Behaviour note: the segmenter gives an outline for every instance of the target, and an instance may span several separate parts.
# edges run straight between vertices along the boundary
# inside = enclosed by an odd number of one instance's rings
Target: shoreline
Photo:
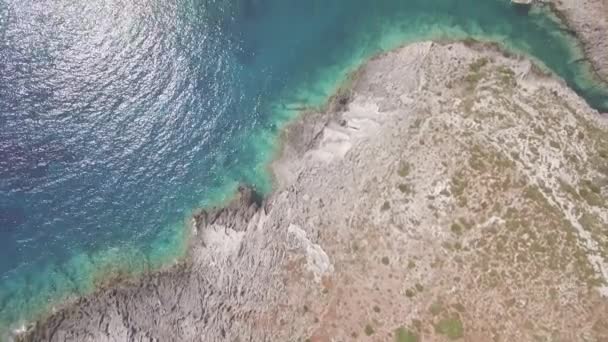
[[[224,207],[218,207],[196,213],[193,218],[192,235],[189,241],[186,257],[177,265],[133,279],[124,279],[105,288],[100,288],[91,295],[79,298],[74,302],[60,308],[58,312],[72,312],[80,305],[94,303],[97,298],[111,296],[118,291],[119,297],[131,300],[136,291],[142,291],[149,283],[158,283],[160,279],[172,279],[179,282],[188,273],[190,278],[194,272],[202,272],[196,269],[205,263],[201,259],[210,258],[217,261],[224,252],[225,247],[230,250],[231,241],[243,241],[246,237],[241,229],[258,225],[263,221],[262,217],[272,209],[268,207],[276,198],[280,197],[285,188],[297,175],[291,171],[297,168],[300,158],[307,153],[323,139],[322,131],[326,129],[329,123],[344,111],[350,105],[352,88],[357,84],[361,73],[371,61],[380,60],[396,52],[387,52],[379,55],[350,75],[346,86],[340,87],[338,92],[328,100],[323,110],[305,112],[284,127],[279,138],[281,143],[277,148],[277,156],[269,166],[276,178],[276,188],[268,197],[263,199],[249,189],[241,187],[233,199]],[[460,43],[416,43],[415,45],[435,44],[439,46],[457,45],[462,44],[482,54],[493,53],[504,54],[504,51],[490,45],[479,43],[473,45]],[[28,334],[35,333],[37,327],[43,326],[47,323],[43,319],[28,328]],[[227,225],[235,233],[219,233],[216,225]],[[47,320],[56,320],[57,312],[48,316]],[[28,339],[22,335],[18,338]],[[209,256],[208,248],[212,248]],[[308,143],[302,145],[303,140]]]
[[[305,125],[305,122],[314,122],[316,126],[312,131],[315,135],[333,118],[324,116],[328,113],[339,114],[343,107],[348,105],[348,101],[343,103],[345,93],[349,93],[351,85],[339,87],[336,94],[332,95],[320,111],[314,110],[305,110],[295,118],[291,120],[280,130],[276,155],[267,166],[273,172],[269,171],[274,183],[280,181],[274,179],[277,175],[276,165],[280,163],[280,156],[286,153],[284,149],[294,148],[289,145],[289,131],[297,130],[298,125]],[[89,295],[75,298],[58,306],[60,311],[87,300],[82,297],[93,297],[99,294],[118,288],[140,285],[148,280],[174,272],[179,273],[193,266],[193,249],[192,244],[197,240],[187,236],[186,241],[186,255],[178,263],[140,275],[126,275],[126,279],[119,275],[115,278],[104,279],[108,284],[102,285]],[[195,222],[202,216],[212,216],[224,212],[233,206],[244,198],[248,205],[255,203],[260,207],[275,195],[276,188],[272,191],[268,198],[260,202],[252,199],[257,197],[256,193],[246,194],[248,190],[239,188],[233,199],[227,201],[226,207],[213,207],[208,210],[198,209],[189,221]],[[392,52],[391,51],[378,54],[362,65],[348,77],[345,83],[356,82],[356,74],[370,62]],[[46,317],[31,324],[37,324],[57,314],[50,311]],[[487,48],[488,44],[484,43],[474,43],[478,47]],[[186,227],[188,233],[197,230],[190,227]],[[491,46],[497,48],[502,52],[499,45]],[[326,118],[318,123],[319,117]],[[448,41],[440,44],[448,44],[453,43]],[[316,138],[309,142],[315,144]],[[309,136],[299,138],[307,140]],[[299,149],[298,153],[307,152]],[[399,46],[398,50],[404,48]]]
[[[53,318],[58,312],[75,307],[91,298],[117,289],[138,286],[157,278],[182,272],[186,269],[191,268],[194,263],[192,255],[198,229],[196,227],[202,223],[197,222],[243,206],[243,198],[245,203],[256,203],[261,204],[268,201],[275,194],[277,186],[282,182],[277,178],[277,165],[284,154],[286,148],[294,147],[292,137],[288,137],[289,131],[303,129],[307,131],[313,126],[313,134],[317,135],[327,122],[340,113],[339,109],[347,104],[342,102],[344,94],[350,92],[359,72],[366,64],[365,63],[352,72],[348,73],[347,79],[343,81],[334,94],[327,99],[320,109],[302,109],[296,117],[291,119],[280,129],[272,159],[265,166],[270,177],[273,187],[270,193],[265,195],[259,192],[252,186],[244,184],[238,185],[231,195],[207,207],[195,208],[184,224],[184,251],[181,256],[173,261],[157,268],[146,267],[142,272],[130,273],[120,270],[113,270],[106,274],[101,271],[94,278],[95,285],[92,292],[81,295],[71,295],[49,307],[35,319],[16,329],[13,329],[9,337],[19,341],[34,330],[41,323]],[[375,59],[388,52],[383,52],[371,58]],[[310,139],[309,144],[315,143],[315,139]]]
[[[563,0],[559,1],[549,0],[541,1],[541,5],[548,6],[551,12],[558,17],[574,36],[580,44],[585,58],[589,63],[597,77],[605,83],[608,83],[608,62],[605,56],[608,55],[608,44],[604,38],[608,35],[608,3],[604,0],[584,0],[583,4],[576,0]],[[590,19],[593,23],[587,23]]]

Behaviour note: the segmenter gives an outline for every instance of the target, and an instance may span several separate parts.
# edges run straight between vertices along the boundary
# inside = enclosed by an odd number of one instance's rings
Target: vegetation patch
[[[398,342],[418,342],[419,338],[417,334],[404,327],[401,327],[395,330],[395,341]]]
[[[537,186],[528,186],[525,190],[524,194],[525,198],[537,203],[541,203],[545,201],[545,197]]]
[[[466,205],[467,201],[465,194],[465,190],[469,187],[468,181],[463,171],[459,171],[453,176],[451,180],[451,192],[457,200],[459,205],[463,207]]]
[[[440,302],[442,301],[436,301],[430,306],[429,310],[431,313],[431,314],[435,316],[441,313],[443,309],[443,304]]]
[[[459,317],[455,316],[451,316],[453,317],[441,319],[435,326],[435,331],[440,334],[447,336],[451,340],[455,340],[463,337],[464,331],[463,325]]]
[[[411,185],[407,184],[401,184],[397,186],[400,192],[407,195],[411,195],[414,194],[414,191]]]
[[[458,235],[462,234],[463,230],[463,227],[459,224],[455,222],[451,225],[450,229],[452,232],[453,233]]]
[[[406,177],[410,174],[412,169],[412,165],[410,163],[406,162],[401,162],[398,171],[398,175],[401,177]]]
[[[501,85],[502,88],[506,88],[507,89],[515,85],[515,73],[511,68],[504,66],[500,66],[496,68]]]
[[[483,73],[471,73],[466,76],[464,80],[467,85],[467,90],[472,91],[477,85],[482,78],[483,80]]]
[[[462,304],[458,303],[454,304],[451,306],[459,312],[464,313],[466,311],[464,306]]]
[[[487,58],[483,57],[476,60],[472,63],[469,66],[470,71],[477,73],[478,72],[485,66],[487,65],[489,61]]]
[[[387,201],[385,201],[381,207],[381,211],[386,211],[390,209],[391,207],[389,202]]]
[[[381,260],[382,264],[387,265],[389,265],[389,258],[387,256],[383,256]]]
[[[578,193],[589,205],[599,207],[604,207],[605,205],[604,200],[601,194],[601,189],[590,180],[583,180],[579,185],[579,189]]]
[[[579,200],[580,196],[574,187],[559,177],[558,181],[560,188],[561,191],[566,193],[570,195],[575,200]]]

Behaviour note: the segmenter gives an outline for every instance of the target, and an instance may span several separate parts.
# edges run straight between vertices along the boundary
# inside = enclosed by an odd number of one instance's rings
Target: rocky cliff
[[[194,218],[190,254],[182,264],[138,280],[124,281],[60,309],[19,339],[36,341],[330,341],[364,340],[437,341],[464,339],[470,341],[608,341],[608,199],[608,123],[555,77],[543,73],[526,59],[506,55],[490,45],[418,43],[375,58],[355,74],[351,83],[334,98],[325,113],[308,113],[286,130],[281,156],[273,165],[278,188],[265,200],[244,187],[227,208],[200,212]]]

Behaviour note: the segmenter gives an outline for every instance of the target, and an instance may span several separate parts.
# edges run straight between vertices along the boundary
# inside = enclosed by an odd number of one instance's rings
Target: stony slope
[[[608,124],[560,81],[542,73],[525,59],[504,55],[492,46],[424,43],[411,45],[372,60],[353,77],[353,83],[336,95],[325,113],[309,113],[285,131],[283,154],[273,165],[278,189],[264,201],[245,188],[228,208],[197,214],[193,227],[192,247],[187,262],[148,277],[108,288],[61,309],[20,337],[24,340],[81,341],[246,341],[332,341],[364,340],[435,341],[604,341],[608,340],[607,260],[608,246]]]

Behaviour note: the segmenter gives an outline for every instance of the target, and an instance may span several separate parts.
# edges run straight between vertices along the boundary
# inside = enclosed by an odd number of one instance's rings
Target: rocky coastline
[[[608,340],[608,238],[603,229],[608,220],[608,122],[558,79],[538,73],[531,62],[518,56],[507,56],[489,45],[429,42],[413,44],[375,58],[359,70],[322,112],[308,112],[284,130],[280,156],[271,166],[277,189],[266,199],[244,186],[226,207],[201,211],[193,216],[189,255],[178,265],[135,279],[121,281],[65,305],[14,338],[18,341],[292,341],[366,340],[433,341],[456,340]],[[608,36],[607,15],[591,20],[578,1],[561,0],[552,3],[579,35],[596,71],[604,80],[608,79],[608,45],[599,38]],[[605,1],[585,0],[588,6],[605,14]]]
[[[570,32],[581,42],[584,52],[596,74],[604,81],[608,82],[608,48],[608,12],[608,1],[604,0],[546,0],[542,3],[548,3],[552,8],[554,13],[560,17],[571,30]]]
[[[101,290],[55,312],[18,339],[26,341],[138,341],[309,340],[392,339],[401,334],[431,341],[465,337],[472,342],[491,339],[528,340],[540,336],[603,341],[607,336],[606,266],[607,240],[600,230],[608,221],[604,192],[608,189],[603,181],[608,162],[603,156],[608,131],[605,120],[560,81],[540,73],[525,59],[504,55],[497,49],[483,45],[456,43],[417,43],[375,58],[359,71],[351,84],[333,99],[325,112],[309,112],[285,130],[281,157],[272,165],[278,189],[265,200],[243,187],[228,207],[200,212],[194,216],[190,252],[185,262],[167,270]]]

